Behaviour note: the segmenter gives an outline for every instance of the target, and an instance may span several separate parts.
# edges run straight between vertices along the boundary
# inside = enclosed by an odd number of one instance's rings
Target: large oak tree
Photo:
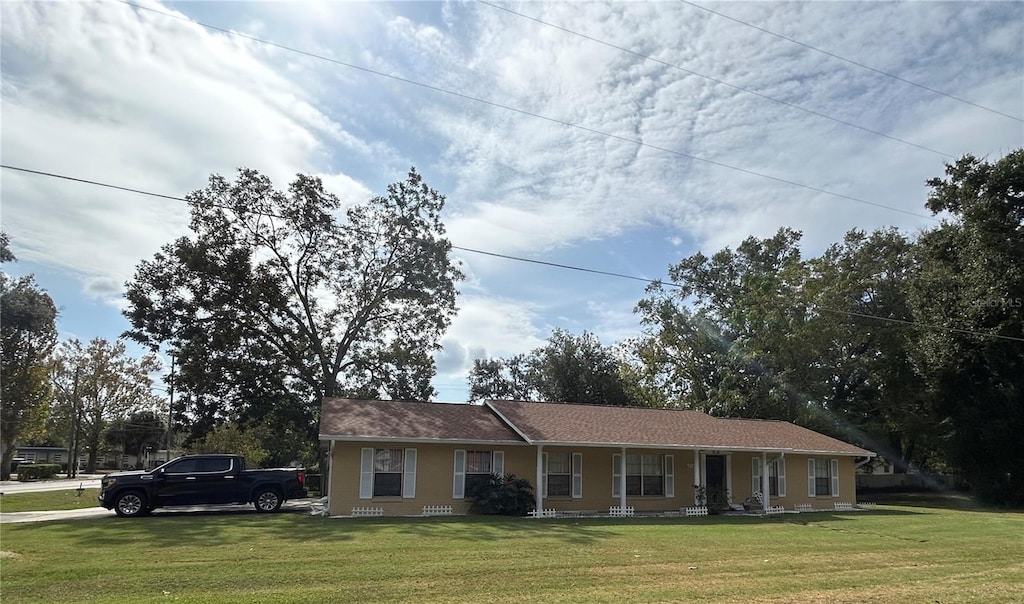
[[[1019,149],[992,163],[968,155],[947,167],[945,178],[934,178],[927,183],[931,189],[927,205],[931,211],[946,216],[942,225],[921,235],[916,253],[921,272],[910,293],[913,309],[922,322],[944,328],[926,330],[922,348],[924,366],[935,393],[938,408],[949,427],[950,458],[965,471],[966,477],[986,499],[1014,505],[1024,505],[1024,449],[1021,445],[1024,428],[1024,258],[1024,149]]]
[[[404,181],[389,185],[386,195],[344,209],[341,199],[325,190],[320,179],[299,174],[285,193],[275,189],[268,178],[254,170],[240,169],[234,182],[212,175],[206,188],[188,195],[192,234],[165,245],[153,259],[142,262],[127,287],[129,336],[153,348],[168,346],[176,353],[175,386],[182,402],[175,407],[176,421],[191,417],[194,437],[200,437],[227,418],[249,426],[274,426],[314,436],[320,396],[350,395],[425,400],[432,397],[433,353],[455,312],[456,282],[462,278],[440,217],[446,200],[413,170]]]

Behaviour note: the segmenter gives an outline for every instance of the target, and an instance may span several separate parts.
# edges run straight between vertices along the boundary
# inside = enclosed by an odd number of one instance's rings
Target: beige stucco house
[[[426,506],[450,506],[455,514],[468,512],[467,488],[497,472],[529,479],[536,492],[536,510],[608,512],[609,508],[633,508],[637,511],[674,511],[699,504],[700,493],[727,492],[731,501],[740,503],[759,492],[764,508],[781,505],[790,510],[799,504],[831,508],[836,501],[855,503],[855,467],[875,455],[869,451],[787,422],[721,418],[694,411],[492,400],[481,405],[358,400],[330,398],[323,401],[319,439],[329,447],[329,474],[326,491],[330,515],[349,516],[354,509],[373,509],[385,515],[420,515]]]

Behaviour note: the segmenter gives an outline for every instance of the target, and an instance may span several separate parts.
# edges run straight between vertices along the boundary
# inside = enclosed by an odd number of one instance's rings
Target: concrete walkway
[[[98,506],[83,509],[48,511],[33,511],[9,513],[0,513],[0,524],[38,522],[60,520],[76,520],[103,517],[116,518],[115,512]],[[231,505],[212,505],[175,507],[158,509],[153,512],[153,517],[160,516],[185,516],[201,514],[206,515],[212,514],[237,515],[258,514],[251,504],[233,504]],[[310,499],[287,500],[282,506],[281,513],[309,513],[312,503]],[[127,522],[138,521],[140,519],[123,519]]]
[[[45,511],[34,511],[10,513],[0,513],[0,524],[35,522],[58,520],[78,519],[91,518],[103,516],[115,516],[114,512],[97,506],[85,509],[69,510]]]
[[[0,494],[8,494],[75,489],[80,487],[86,489],[100,487],[100,481],[103,475],[87,475],[83,474],[73,479],[53,479],[23,482],[14,480],[8,481],[0,481]]]

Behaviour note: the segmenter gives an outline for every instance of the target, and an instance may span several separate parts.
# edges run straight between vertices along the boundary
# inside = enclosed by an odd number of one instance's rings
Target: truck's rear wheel
[[[275,490],[271,488],[265,488],[257,491],[253,499],[254,506],[257,512],[265,513],[274,512],[280,509],[283,501],[279,493]]]
[[[118,495],[115,501],[114,510],[117,515],[121,517],[137,517],[145,514],[148,509],[145,497],[142,493],[135,491],[128,491]]]

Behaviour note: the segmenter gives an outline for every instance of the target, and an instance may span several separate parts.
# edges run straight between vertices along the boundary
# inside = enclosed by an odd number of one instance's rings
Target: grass
[[[1024,514],[918,501],[913,505],[884,505],[874,512],[800,514],[768,518],[632,519],[511,519],[472,517],[384,519],[322,519],[301,514],[209,513],[167,513],[131,520],[108,518],[2,526],[2,602],[381,602],[879,602],[1024,602]]]
[[[7,513],[30,511],[57,510],[70,510],[97,507],[97,498],[99,489],[84,489],[79,496],[77,489],[7,494],[0,496],[0,512]]]

